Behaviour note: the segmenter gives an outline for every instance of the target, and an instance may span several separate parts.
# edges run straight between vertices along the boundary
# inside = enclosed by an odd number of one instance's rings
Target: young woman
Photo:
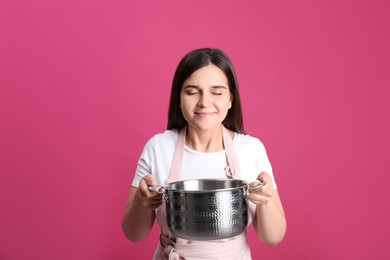
[[[244,134],[241,105],[237,81],[231,61],[223,51],[216,49],[204,48],[191,51],[181,61],[176,71],[172,84],[167,131],[156,135],[148,141],[139,160],[122,221],[122,227],[127,237],[132,241],[142,240],[148,235],[156,218],[161,228],[160,241],[153,259],[252,259],[245,232],[229,239],[201,241],[191,241],[176,237],[169,231],[165,216],[165,207],[161,194],[149,191],[148,186],[162,185],[181,180],[211,178],[235,178],[251,182],[257,179],[266,184],[262,187],[251,191],[249,197],[249,225],[253,224],[254,229],[259,238],[267,244],[276,245],[282,240],[286,231],[286,219],[273,174],[264,146],[257,138]],[[224,139],[232,139],[234,155],[228,155],[224,145]],[[239,165],[229,165],[229,156],[236,156]],[[179,157],[181,164],[177,167],[172,167],[173,158]],[[181,143],[183,154],[174,153],[175,149]],[[183,142],[177,142],[181,137]]]

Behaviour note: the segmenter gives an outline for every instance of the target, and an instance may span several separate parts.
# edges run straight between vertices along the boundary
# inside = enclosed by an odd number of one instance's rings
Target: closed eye
[[[214,95],[223,95],[224,92],[228,90],[227,87],[226,87],[222,85],[215,85],[217,86],[213,86],[212,89],[211,93]]]
[[[196,91],[190,91],[185,93],[188,95],[194,95],[200,93]]]

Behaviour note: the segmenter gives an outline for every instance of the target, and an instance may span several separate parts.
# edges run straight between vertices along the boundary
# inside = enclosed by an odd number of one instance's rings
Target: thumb
[[[264,172],[262,172],[258,175],[257,179],[266,184],[270,183],[272,181],[270,175],[266,172],[262,171]]]
[[[157,183],[153,175],[149,174],[148,174],[144,176],[143,179],[146,182],[147,186],[153,186],[157,185]]]

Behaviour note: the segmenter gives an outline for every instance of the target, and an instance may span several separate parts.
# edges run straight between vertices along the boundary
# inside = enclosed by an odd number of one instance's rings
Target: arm
[[[155,209],[161,205],[162,201],[162,195],[160,194],[149,191],[148,188],[150,186],[156,185],[155,179],[149,174],[142,178],[138,187],[132,187],[130,191],[128,200],[122,219],[122,227],[125,234],[127,238],[134,242],[144,239],[149,233],[152,227],[155,220]]]
[[[277,190],[273,189],[271,177],[266,172],[262,172],[257,178],[266,184],[258,189],[251,191],[249,198],[256,206],[256,211],[255,216],[253,221],[253,225],[256,233],[261,240],[270,245],[275,245],[282,241],[286,231],[286,220],[285,215],[281,201]]]

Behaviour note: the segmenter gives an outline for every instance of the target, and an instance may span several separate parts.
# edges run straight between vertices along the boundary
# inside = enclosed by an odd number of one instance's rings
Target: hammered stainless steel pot
[[[254,187],[245,181],[236,179],[197,179],[174,182],[164,187],[158,186],[150,187],[149,189],[156,192],[162,193],[166,204],[166,215],[168,227],[172,233],[178,237],[190,240],[211,240],[229,238],[241,234],[247,226],[248,222],[248,198],[249,190],[255,189],[265,185],[260,182]]]

